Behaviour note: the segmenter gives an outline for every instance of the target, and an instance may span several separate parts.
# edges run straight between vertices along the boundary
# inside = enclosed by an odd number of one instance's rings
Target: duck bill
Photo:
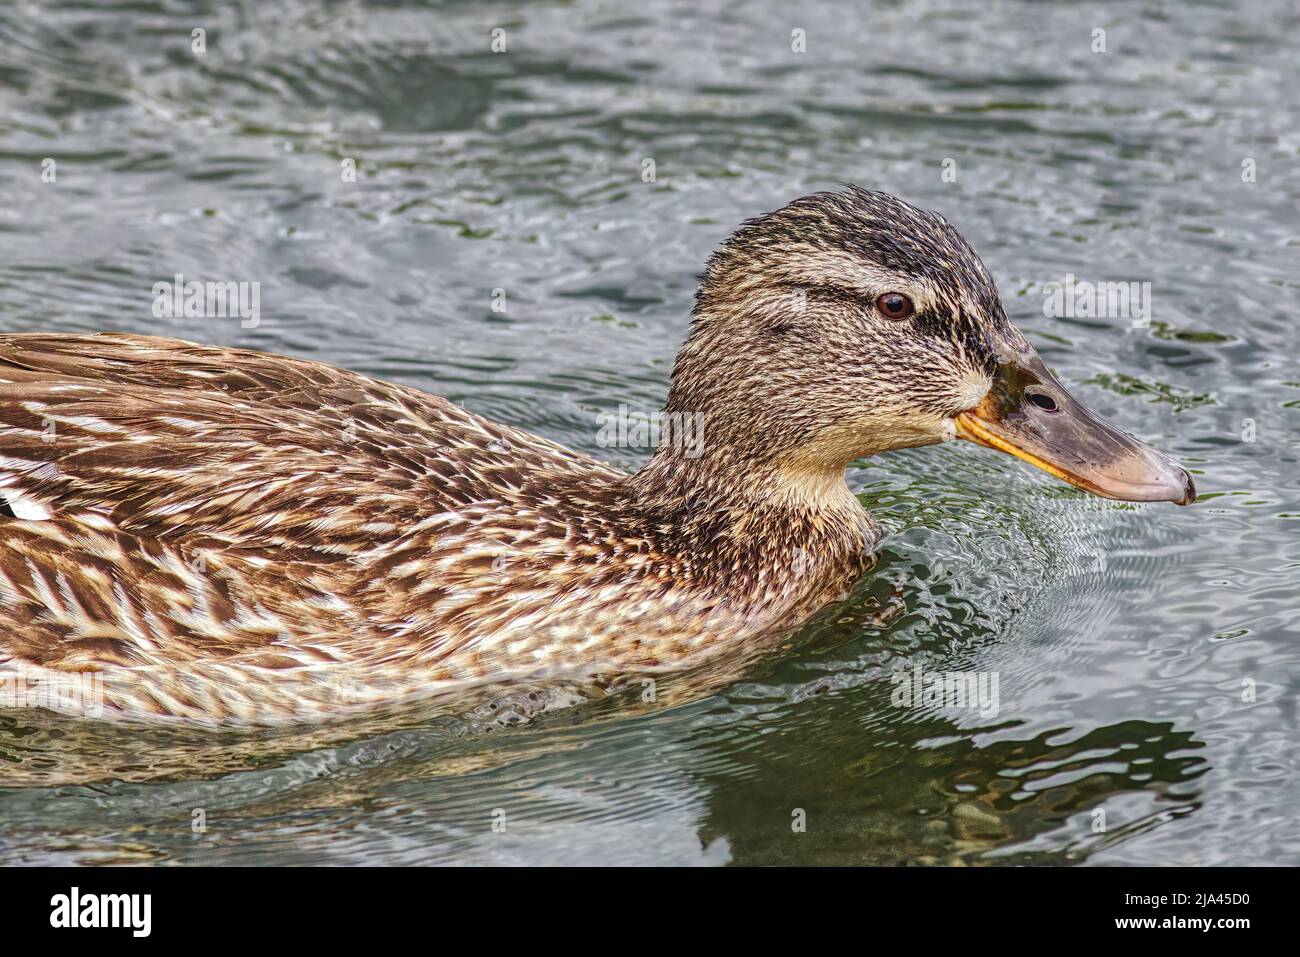
[[[978,406],[956,416],[957,437],[1013,455],[1074,486],[1107,498],[1131,502],[1168,501],[1187,506],[1195,500],[1195,488],[1189,473],[1169,457],[1107,423],[1073,398],[1047,369],[1033,349],[1015,354],[1002,362],[990,392]]]

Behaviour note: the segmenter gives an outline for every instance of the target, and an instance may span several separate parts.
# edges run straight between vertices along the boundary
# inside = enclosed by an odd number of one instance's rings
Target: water
[[[890,533],[880,574],[807,627],[786,650],[722,689],[670,688],[657,708],[624,696],[514,722],[491,715],[270,737],[123,731],[21,711],[0,715],[0,863],[69,862],[1091,863],[1300,864],[1297,716],[1300,570],[1297,163],[1299,148],[1293,4],[1060,4],[905,2],[859,6],[678,2],[545,4],[151,3],[18,4],[0,11],[0,329],[134,330],[312,357],[443,394],[480,413],[633,467],[644,453],[596,446],[598,412],[659,407],[705,255],[741,220],[842,180],[891,191],[948,215],[986,259],[1012,315],[1065,382],[1100,413],[1193,467],[1202,496],[1194,508],[1129,507],[1087,498],[1010,459],[963,444],[891,454],[850,471],[850,484]],[[180,271],[188,278],[261,281],[262,322],[154,319],[150,287]],[[1045,318],[1042,285],[1066,278],[1150,281],[1154,321]],[[913,667],[998,673],[1000,712],[892,706],[892,674]],[[206,55],[190,52],[193,29],[206,29]],[[507,53],[490,52],[495,27],[504,28]],[[807,53],[791,51],[793,29],[805,30]]]

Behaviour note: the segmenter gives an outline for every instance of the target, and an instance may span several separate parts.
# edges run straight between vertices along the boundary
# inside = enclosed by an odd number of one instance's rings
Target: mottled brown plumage
[[[433,395],[308,361],[145,336],[17,335],[0,337],[0,494],[9,505],[0,521],[0,673],[46,676],[92,670],[102,679],[106,716],[179,718],[222,724],[272,724],[340,716],[499,682],[598,681],[693,668],[800,622],[865,571],[878,533],[844,483],[844,468],[857,456],[952,438],[954,417],[989,392],[998,341],[1022,346],[979,259],[945,221],[888,196],[851,189],[809,196],[741,228],[709,262],[688,339],[674,371],[667,411],[703,417],[704,453],[694,458],[670,442],[633,476],[519,430],[491,423]],[[900,324],[881,317],[872,302],[894,288],[916,301],[915,320]]]

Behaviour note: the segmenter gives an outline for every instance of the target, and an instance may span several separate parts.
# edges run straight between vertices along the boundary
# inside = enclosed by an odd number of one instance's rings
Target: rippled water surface
[[[1202,493],[1195,507],[1126,506],[1087,497],[1009,459],[963,444],[891,454],[850,470],[850,484],[889,532],[880,573],[807,627],[784,652],[721,689],[668,688],[657,708],[620,696],[514,723],[487,712],[417,723],[254,738],[113,729],[26,712],[0,712],[0,862],[1098,863],[1300,863],[1297,608],[1300,603],[1300,439],[1297,14],[1291,2],[1058,4],[577,3],[24,3],[0,8],[0,330],[128,330],[238,345],[320,359],[443,394],[479,413],[635,468],[644,452],[597,447],[597,413],[658,408],[705,256],[741,220],[842,180],[891,191],[947,215],[983,255],[1014,318],[1065,382],[1100,413],[1189,463]],[[261,282],[262,322],[154,319],[151,286],[174,275]],[[1066,278],[1151,282],[1152,321],[1045,317],[1043,285]],[[892,705],[895,672],[912,667],[999,675],[999,713]],[[206,54],[191,52],[193,29],[206,30]],[[206,812],[207,833],[192,832],[194,808]]]

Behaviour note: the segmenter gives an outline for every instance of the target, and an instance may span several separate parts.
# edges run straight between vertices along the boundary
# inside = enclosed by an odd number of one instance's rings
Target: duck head
[[[711,258],[696,299],[692,329],[675,365],[667,413],[706,419],[702,460],[693,467],[704,472],[726,460],[728,471],[780,476],[787,485],[814,487],[819,477],[839,475],[852,460],[890,450],[961,439],[1011,454],[1079,488],[1114,500],[1189,503],[1196,497],[1190,474],[1169,457],[1097,417],[1066,390],[1007,317],[995,287],[980,258],[944,218],[882,193],[851,187],[800,198],[782,209],[745,223]]]

